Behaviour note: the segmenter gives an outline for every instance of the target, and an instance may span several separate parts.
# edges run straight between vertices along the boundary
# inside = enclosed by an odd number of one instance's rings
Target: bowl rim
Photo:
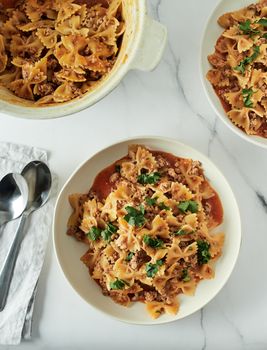
[[[54,209],[52,226],[53,246],[54,251],[58,265],[66,281],[80,298],[88,305],[92,307],[96,310],[109,317],[128,324],[145,325],[159,325],[177,321],[194,314],[207,305],[211,300],[215,298],[225,285],[229,279],[236,265],[240,250],[242,238],[242,233],[240,212],[236,198],[228,181],[220,170],[206,155],[192,147],[176,139],[169,137],[140,135],[121,139],[105,146],[91,155],[90,157],[80,163],[70,175],[62,187],[57,197]],[[200,154],[202,158],[213,166],[220,175],[228,187],[228,193],[230,193],[233,200],[233,206],[235,207],[237,224],[238,229],[236,232],[238,243],[235,253],[231,262],[231,266],[227,271],[221,283],[217,288],[213,295],[209,296],[204,302],[193,310],[179,317],[179,312],[175,315],[173,319],[152,319],[148,322],[146,322],[124,319],[124,318],[113,315],[106,311],[98,307],[93,303],[85,299],[72,283],[69,278],[68,275],[61,265],[56,238],[57,234],[55,229],[57,217],[58,206],[62,196],[69,183],[72,179],[86,163],[103,152],[117,145],[125,143],[131,144],[139,140],[144,140],[149,141],[162,141],[184,147],[196,154],[196,158]]]
[[[223,123],[229,128],[237,135],[241,137],[242,139],[251,143],[259,147],[267,149],[267,142],[263,143],[262,139],[266,139],[258,136],[256,140],[253,136],[256,137],[256,135],[249,135],[240,129],[227,117],[226,112],[222,113],[217,107],[217,103],[215,104],[207,88],[207,81],[206,76],[207,72],[204,71],[204,60],[208,58],[204,54],[204,46],[207,33],[209,29],[210,23],[215,13],[225,0],[220,0],[213,8],[205,22],[204,28],[201,37],[201,43],[199,53],[199,67],[200,75],[202,86],[204,90],[205,95],[209,103],[213,110]],[[214,93],[214,98],[215,96],[220,104],[219,97]],[[240,5],[240,8],[245,6]],[[237,1],[242,1],[240,0],[234,0]]]
[[[23,106],[18,103],[14,103],[0,99],[0,112],[17,118],[33,120],[50,119],[56,119],[74,114],[86,109],[94,105],[112,92],[119,84],[131,68],[131,66],[135,59],[142,41],[145,29],[145,21],[147,14],[147,2],[142,0],[133,0],[137,3],[136,12],[138,20],[130,48],[124,53],[124,57],[121,62],[116,68],[116,70],[112,74],[113,68],[104,78],[92,91],[80,96],[77,98],[61,103],[57,103],[45,106],[36,106],[32,105],[28,106]],[[37,118],[38,112],[41,113]],[[125,55],[128,58],[125,60]]]

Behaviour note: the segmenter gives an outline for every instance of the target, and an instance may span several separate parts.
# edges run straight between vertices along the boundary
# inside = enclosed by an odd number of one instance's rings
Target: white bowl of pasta
[[[208,20],[202,41],[201,54],[201,75],[204,88],[209,101],[216,113],[229,128],[244,139],[256,145],[267,148],[267,106],[264,102],[267,100],[265,78],[267,36],[266,1],[256,2],[249,0],[222,0],[215,8]]]
[[[62,0],[55,1],[45,0],[40,3],[35,0],[5,0],[0,5],[0,111],[9,114],[20,117],[35,119],[60,117],[77,112],[92,105],[104,97],[116,87],[129,70],[136,69],[147,71],[153,70],[161,59],[166,42],[167,32],[164,26],[147,16],[145,0],[71,0],[67,2]]]
[[[58,197],[54,214],[53,231],[54,247],[59,264],[66,278],[77,293],[90,305],[110,316],[122,321],[139,324],[159,324],[181,319],[200,309],[216,295],[227,281],[233,269],[238,256],[241,237],[239,210],[232,191],[225,178],[209,159],[197,151],[175,140],[158,137],[139,137],[114,144],[97,153],[76,169],[64,186]]]

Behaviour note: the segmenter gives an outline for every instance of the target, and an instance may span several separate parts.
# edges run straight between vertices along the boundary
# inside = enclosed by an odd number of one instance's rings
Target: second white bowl
[[[239,211],[235,198],[229,185],[223,175],[208,158],[192,148],[173,139],[154,137],[140,137],[119,142],[110,146],[99,152],[79,166],[66,183],[59,195],[56,205],[54,216],[53,231],[54,247],[59,264],[66,278],[74,289],[87,303],[108,315],[125,322],[140,324],[158,324],[177,320],[189,315],[203,307],[207,303],[219,292],[231,274],[238,256],[241,237],[241,231]],[[131,307],[127,308],[114,303],[111,298],[103,296],[100,288],[90,276],[86,267],[79,259],[86,252],[87,247],[66,234],[68,219],[72,211],[67,197],[73,193],[87,193],[91,186],[96,175],[104,168],[126,155],[130,144],[141,144],[151,149],[168,152],[180,157],[196,159],[201,162],[208,178],[220,197],[224,210],[224,222],[217,228],[225,233],[225,242],[222,255],[216,264],[215,271],[215,278],[211,280],[205,280],[199,283],[195,296],[191,297],[181,295],[179,299],[181,303],[179,312],[176,316],[164,315],[155,320],[151,319],[145,309],[145,305],[141,303],[134,303]]]
[[[267,148],[267,139],[265,138],[253,135],[248,135],[232,123],[226,114],[224,110],[219,99],[210,83],[206,77],[207,72],[211,69],[211,66],[207,59],[208,55],[214,52],[214,48],[217,40],[224,30],[217,22],[218,19],[222,14],[240,9],[247,6],[253,2],[252,0],[222,0],[216,7],[212,12],[208,20],[204,33],[202,40],[201,50],[200,67],[201,73],[201,77],[205,92],[210,103],[216,113],[225,124],[234,132],[245,140],[254,144],[262,147]]]

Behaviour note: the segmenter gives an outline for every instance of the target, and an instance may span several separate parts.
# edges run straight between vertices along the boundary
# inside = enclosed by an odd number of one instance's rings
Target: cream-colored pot
[[[118,58],[111,72],[99,84],[94,90],[77,99],[67,102],[44,107],[36,107],[33,102],[27,101],[17,97],[5,88],[0,87],[0,112],[24,118],[35,119],[53,118],[60,117],[75,113],[84,109],[94,104],[114,89],[129,70],[136,69],[147,71],[153,70],[157,65],[161,59],[166,42],[167,36],[167,30],[163,25],[147,16],[146,3],[144,0],[123,0],[124,15],[126,24],[126,30]]]

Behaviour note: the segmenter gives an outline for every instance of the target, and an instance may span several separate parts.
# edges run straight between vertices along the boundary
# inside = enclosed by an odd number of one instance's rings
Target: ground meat
[[[106,282],[103,280],[97,280],[98,284],[101,286],[103,295],[106,296],[110,295],[109,294],[109,292],[106,286]]]
[[[179,243],[180,248],[182,248],[182,249],[188,246],[194,242],[196,241],[194,240],[191,240],[187,241],[183,241]]]
[[[115,172],[117,173],[113,173],[110,177],[109,181],[112,183],[115,183],[120,177],[119,173]]]
[[[42,96],[42,97],[53,93],[55,89],[55,88],[54,84],[50,83],[39,83],[41,84],[36,84],[34,92],[37,95]]]
[[[156,155],[155,157],[158,164],[158,167],[161,168],[165,168],[169,166],[169,162],[163,157],[160,155]]]
[[[168,280],[165,285],[163,289],[162,295],[166,304],[172,304],[173,300],[174,297],[179,293],[180,287],[179,287],[177,282],[177,278],[173,278],[169,280]]]
[[[210,214],[211,210],[211,206],[210,203],[206,202],[208,203],[205,203],[204,208],[204,210],[207,215]]]
[[[116,303],[126,306],[128,306],[128,305],[130,301],[130,300],[128,296],[129,295],[124,294],[120,293],[122,292],[110,291],[110,293],[109,293],[111,297]]]
[[[84,232],[82,231],[77,227],[70,227],[69,229],[68,227],[67,234],[74,237],[79,241],[84,241],[86,236]]]
[[[91,189],[90,190],[88,194],[88,199],[92,200],[93,199],[98,199],[96,192],[97,191],[95,191]]]
[[[130,265],[132,269],[137,270],[145,263],[149,261],[150,261],[150,257],[147,255],[145,251],[141,249],[141,250],[136,252],[132,258],[130,262]]]
[[[203,170],[200,162],[198,161],[192,161],[191,166],[191,167],[188,173],[189,175],[202,176],[203,174]]]
[[[176,178],[177,180],[178,175],[177,174],[173,168],[169,168],[168,171],[168,175],[175,180]]]
[[[221,54],[217,52],[214,53],[208,56],[208,60],[211,65],[216,68],[221,68],[226,66],[227,64],[227,63],[224,56]]]
[[[159,301],[161,300],[161,298],[160,294],[156,291],[147,291],[149,292],[144,292],[144,297],[146,302]]]

